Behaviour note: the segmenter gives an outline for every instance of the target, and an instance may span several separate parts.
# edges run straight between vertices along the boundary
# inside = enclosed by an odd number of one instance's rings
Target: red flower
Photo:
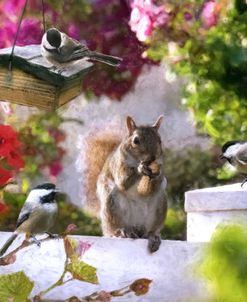
[[[17,137],[17,133],[15,131],[11,126],[7,125],[2,125],[1,123],[0,128],[0,186],[3,186],[7,184],[9,180],[13,177],[13,170],[17,171],[24,166],[24,162],[19,153],[21,144]],[[5,169],[7,168],[8,170]]]
[[[0,201],[0,215],[5,213],[9,211],[9,207],[2,201]]]
[[[49,169],[50,175],[55,176],[56,176],[62,171],[63,167],[59,162],[56,162],[52,163],[49,167]]]
[[[7,161],[9,165],[18,169],[23,168],[25,163],[24,161],[17,152],[13,151],[11,151],[8,158],[7,157]]]
[[[16,149],[20,147],[20,143],[18,139],[17,138],[17,134],[13,129],[11,126],[5,125],[0,125],[0,156],[4,156],[5,157],[9,156],[10,152],[15,151]]]
[[[0,186],[2,186],[6,185],[7,182],[13,177],[13,173],[12,171],[3,169],[0,166]]]

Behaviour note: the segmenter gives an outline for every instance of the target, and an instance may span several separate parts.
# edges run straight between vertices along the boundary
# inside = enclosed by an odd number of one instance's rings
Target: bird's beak
[[[222,159],[226,159],[226,158],[222,153],[219,157],[219,159],[224,160]]]

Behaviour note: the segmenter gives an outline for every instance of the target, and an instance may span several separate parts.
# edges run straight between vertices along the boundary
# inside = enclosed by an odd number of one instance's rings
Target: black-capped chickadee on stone
[[[228,141],[223,145],[222,150],[222,155],[219,157],[222,159],[226,159],[231,165],[235,167],[238,172],[245,174],[247,174],[247,142],[243,141]],[[241,186],[243,186],[246,181],[247,183],[247,178],[242,182]]]
[[[51,183],[45,183],[35,187],[35,188],[31,190],[21,210],[18,218],[15,232],[12,235],[6,242],[0,250],[0,256],[2,256],[17,237],[19,233],[26,233],[27,237],[32,237],[37,244],[40,245],[40,242],[33,236],[36,234],[47,233],[51,235],[48,231],[53,225],[55,221],[57,213],[58,208],[55,199],[55,195],[57,191],[55,185]]]
[[[85,58],[89,59],[93,61],[97,61],[113,66],[117,66],[121,63],[122,59],[118,57],[107,55],[93,51],[89,50],[87,46],[82,44],[78,41],[70,37],[66,34],[62,32],[55,28],[49,28],[43,36],[41,44],[41,53],[44,58],[48,61],[53,64],[53,66],[59,69],[62,69],[69,65],[68,63]]]

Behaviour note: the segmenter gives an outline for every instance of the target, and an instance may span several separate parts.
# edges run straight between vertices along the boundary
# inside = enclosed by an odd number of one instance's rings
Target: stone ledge
[[[192,212],[223,211],[234,210],[247,210],[247,185],[241,187],[241,183],[236,183],[238,184],[234,184],[216,187],[195,190],[186,192],[185,195],[185,210],[187,213]]]
[[[91,265],[97,268],[97,273],[99,281],[99,285],[95,285],[78,281],[71,281],[47,294],[45,298],[51,301],[60,300],[64,301],[67,298],[76,294],[79,298],[100,290],[104,290],[108,291],[118,289],[130,284],[137,279],[142,278],[147,278],[153,280],[149,292],[144,296],[136,296],[132,293],[122,297],[113,298],[112,301],[121,302],[153,301],[168,302],[182,301],[193,296],[195,299],[208,296],[202,282],[194,277],[192,273],[193,269],[193,264],[200,256],[203,244],[178,241],[162,241],[159,251],[151,255],[147,252],[147,240],[141,239],[136,240],[128,239],[119,239],[98,237],[76,236],[72,236],[72,238],[82,240],[92,244],[91,248],[82,256],[82,260]],[[61,275],[63,268],[65,257],[63,244],[62,240],[51,240],[43,242],[40,248],[34,245],[20,251],[17,255],[17,259],[15,263],[7,266],[0,266],[0,274],[6,274],[22,270],[26,273],[29,278],[35,281],[35,286],[32,293],[34,295],[45,289],[57,280]],[[0,245],[2,245],[11,234],[0,232]],[[17,242],[20,243],[21,237]]]

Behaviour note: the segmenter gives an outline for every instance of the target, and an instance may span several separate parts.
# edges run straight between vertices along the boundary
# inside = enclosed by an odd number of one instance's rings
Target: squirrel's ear
[[[134,120],[129,116],[127,116],[126,121],[127,127],[130,135],[133,133],[136,128],[137,128]]]
[[[159,129],[161,124],[164,117],[164,115],[160,115],[155,123],[154,123],[152,127],[156,129],[157,131]]]

